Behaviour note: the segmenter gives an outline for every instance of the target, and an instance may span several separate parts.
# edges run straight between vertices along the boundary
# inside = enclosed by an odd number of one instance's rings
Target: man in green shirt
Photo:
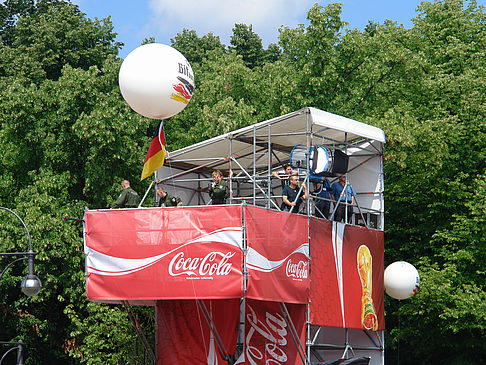
[[[159,201],[158,206],[161,207],[172,207],[176,206],[179,207],[183,205],[183,204],[180,198],[171,195],[166,192],[163,187],[158,187],[156,191],[159,198]]]
[[[112,208],[135,208],[139,206],[140,200],[138,193],[133,190],[130,186],[130,182],[127,180],[123,180],[121,184],[123,189],[122,193],[119,196],[117,200],[113,203]]]

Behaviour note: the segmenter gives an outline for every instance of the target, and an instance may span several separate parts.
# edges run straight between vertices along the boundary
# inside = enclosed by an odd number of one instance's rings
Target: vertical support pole
[[[384,144],[380,142],[380,172],[379,179],[380,201],[380,220],[379,224],[377,228],[383,230],[384,232]]]
[[[257,128],[253,127],[253,205],[256,206],[256,129]]]
[[[155,330],[154,337],[155,335],[154,344],[155,360],[155,364],[158,364],[159,355],[158,338],[159,329],[158,316],[158,302],[156,299],[155,303],[154,312],[154,318]],[[145,361],[146,353],[145,353],[144,357],[144,361]]]
[[[157,190],[157,171],[155,174],[154,194],[153,206],[156,206],[157,204],[157,197],[158,199]]]
[[[230,199],[229,203],[232,204],[233,202],[233,198],[232,179],[232,143],[233,139],[231,134],[230,138],[230,142],[229,147],[230,151],[229,152],[229,158],[228,156],[229,162],[229,177],[228,175],[229,183]]]
[[[306,182],[309,195],[308,199],[306,203],[307,207],[306,209],[307,215],[307,228],[308,234],[309,252],[308,267],[310,276],[311,269],[310,250],[311,252],[310,221],[310,217],[311,213],[310,208],[310,180],[309,171],[310,163],[309,159],[310,155],[310,145],[311,141],[310,130],[310,112],[308,108],[306,116],[306,129],[307,147],[306,170],[306,176],[309,177]],[[310,303],[307,303],[306,318],[306,345],[307,358],[310,365],[311,359],[311,333],[310,310]]]
[[[242,351],[245,351],[245,319],[246,311],[245,313],[246,303],[246,295],[248,274],[247,269],[247,255],[248,251],[247,246],[247,232],[246,227],[245,212],[244,208],[246,203],[244,199],[241,205],[242,213],[242,238],[243,260],[243,266],[242,270],[243,276],[243,295],[242,299],[240,303],[240,320],[238,328],[238,334],[237,341],[240,340],[239,334],[242,334],[241,341],[243,347]]]
[[[348,182],[348,175],[347,173],[345,174],[346,178],[344,190],[344,198],[345,196],[344,205],[344,216],[345,214],[344,220],[345,224],[348,224],[348,196],[347,192]],[[345,152],[347,156],[347,150],[348,142],[347,137],[348,135],[346,131],[345,134]]]
[[[197,173],[197,192],[198,190],[197,198],[198,200],[197,205],[201,205],[201,183],[200,178],[201,180],[201,174],[199,173]]]
[[[385,340],[384,335],[385,331],[383,330],[379,331],[381,332],[381,365],[384,365],[385,363]]]
[[[308,224],[309,222],[309,217],[311,213],[310,210],[310,161],[311,135],[310,137],[311,132],[311,128],[310,113],[309,109],[307,109],[306,116],[306,175],[307,183],[306,181],[307,190],[309,194],[309,196],[306,202],[306,209],[308,220]]]
[[[271,133],[271,126],[269,123],[268,128],[268,159],[267,188],[268,194],[267,192],[268,197],[266,203],[266,208],[270,210],[271,204],[270,200],[272,199],[271,193],[272,187],[272,182],[271,178],[272,176],[271,172],[272,168],[272,154]]]
[[[24,353],[23,345],[23,341],[21,340],[18,341],[17,356],[17,365],[24,365],[23,353]]]
[[[247,246],[246,222],[245,220],[244,209],[246,203],[247,202],[243,201],[241,205],[242,213],[242,239],[243,261],[243,266],[242,270],[243,274],[243,290],[244,296],[246,296],[247,282],[248,275],[247,268],[247,255],[248,251]]]
[[[311,338],[311,332],[310,313],[310,303],[307,304],[306,319],[306,346],[307,358],[309,362],[309,365],[311,362],[311,347],[312,343]]]

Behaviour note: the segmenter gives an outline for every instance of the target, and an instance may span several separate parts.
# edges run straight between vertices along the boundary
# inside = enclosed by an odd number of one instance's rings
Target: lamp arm
[[[13,347],[7,351],[3,354],[2,358],[0,358],[0,365],[1,365],[6,355],[12,351],[17,349],[17,347]]]
[[[32,244],[30,234],[25,224],[21,218],[14,212],[11,210],[7,208],[3,207],[0,206],[0,209],[6,210],[14,215],[19,219],[23,226],[27,234],[29,242],[29,251],[32,252]]]
[[[7,269],[17,262],[23,260],[27,260],[30,258],[26,257],[21,257],[16,259],[10,263],[5,267],[0,275],[0,282],[2,278]]]

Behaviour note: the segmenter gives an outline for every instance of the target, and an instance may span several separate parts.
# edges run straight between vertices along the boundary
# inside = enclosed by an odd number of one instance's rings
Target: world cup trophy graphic
[[[358,248],[357,257],[357,267],[362,286],[361,309],[361,320],[363,328],[367,330],[377,330],[378,326],[378,320],[376,315],[372,298],[372,257],[369,249],[366,245],[362,245]]]

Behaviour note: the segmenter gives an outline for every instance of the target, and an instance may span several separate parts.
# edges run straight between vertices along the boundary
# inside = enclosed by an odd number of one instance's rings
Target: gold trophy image
[[[377,330],[378,326],[378,320],[375,311],[372,298],[372,257],[369,249],[366,245],[362,245],[358,248],[357,257],[357,267],[362,286],[361,309],[361,320],[363,328],[367,330]]]

